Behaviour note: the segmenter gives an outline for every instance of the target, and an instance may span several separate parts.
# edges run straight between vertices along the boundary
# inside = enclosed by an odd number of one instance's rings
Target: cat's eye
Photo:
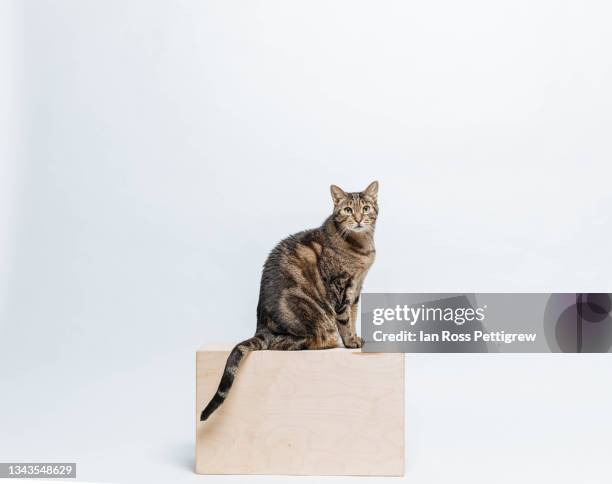
[[[362,208],[363,213],[368,213],[370,210],[370,206],[367,205]]]
[[[344,210],[345,213],[348,214],[352,214],[353,211],[352,208],[348,207],[345,207]]]

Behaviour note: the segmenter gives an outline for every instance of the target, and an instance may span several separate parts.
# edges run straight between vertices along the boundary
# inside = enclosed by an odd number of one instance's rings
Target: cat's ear
[[[378,181],[372,181],[374,182],[370,183],[363,193],[371,198],[375,200],[377,199],[378,189],[379,186]]]
[[[334,203],[334,205],[336,205],[341,202],[341,201],[347,197],[347,195],[342,189],[335,185],[331,185],[330,188],[331,195]]]

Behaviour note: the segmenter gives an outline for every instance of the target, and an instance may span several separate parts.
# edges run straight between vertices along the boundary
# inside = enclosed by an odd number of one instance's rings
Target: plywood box
[[[230,350],[229,347],[205,347],[197,352],[196,445],[196,473],[204,474],[366,475],[401,476],[404,470],[404,354],[362,353],[358,350],[339,349],[312,351],[254,351],[243,360],[226,402],[205,422],[199,422],[200,412],[215,392]]]

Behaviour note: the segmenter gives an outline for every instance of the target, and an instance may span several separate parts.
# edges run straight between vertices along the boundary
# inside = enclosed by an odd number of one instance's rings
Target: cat
[[[378,182],[374,181],[364,191],[347,193],[337,186],[331,185],[330,189],[334,206],[333,212],[319,228],[303,231],[284,239],[272,250],[263,267],[257,311],[257,325],[255,335],[235,346],[230,353],[217,391],[202,413],[200,420],[205,421],[223,403],[233,382],[240,362],[250,351],[265,350],[308,350],[340,347],[361,348],[364,340],[355,333],[359,297],[364,279],[375,258],[374,234],[378,210]]]

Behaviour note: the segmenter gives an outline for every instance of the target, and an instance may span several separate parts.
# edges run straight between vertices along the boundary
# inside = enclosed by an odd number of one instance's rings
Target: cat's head
[[[366,189],[360,192],[345,192],[336,185],[331,185],[330,189],[334,205],[333,217],[334,221],[343,233],[354,232],[362,232],[373,231],[378,213],[377,197],[378,189],[378,182],[374,181],[368,185]]]

